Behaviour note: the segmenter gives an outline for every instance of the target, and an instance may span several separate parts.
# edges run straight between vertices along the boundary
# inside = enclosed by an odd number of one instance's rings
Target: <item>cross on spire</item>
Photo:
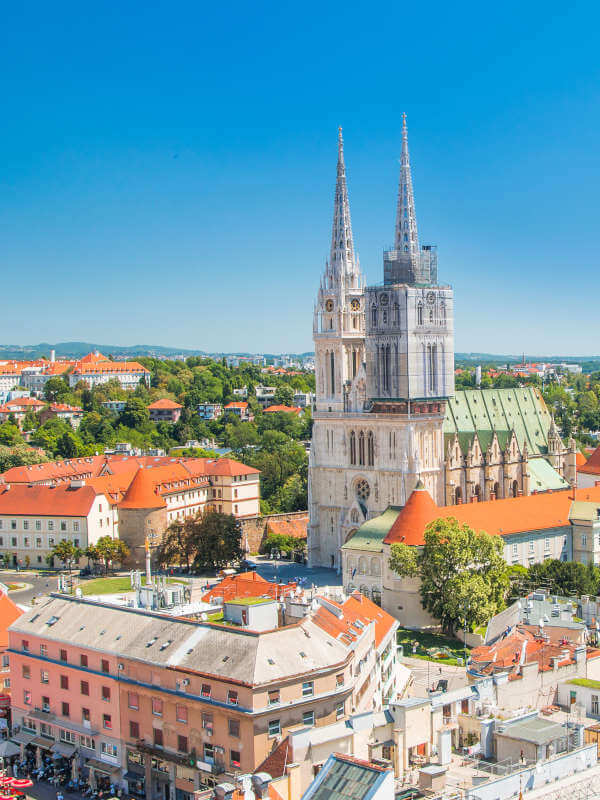
[[[339,276],[353,274],[357,272],[354,255],[354,249],[345,169],[342,128],[338,127],[338,150],[337,173],[334,206],[334,211],[330,258],[331,269]]]
[[[408,254],[416,260],[419,256],[419,243],[413,191],[408,145],[408,137],[406,119],[406,113],[402,113],[402,137],[401,164],[398,195],[395,234],[395,250]]]

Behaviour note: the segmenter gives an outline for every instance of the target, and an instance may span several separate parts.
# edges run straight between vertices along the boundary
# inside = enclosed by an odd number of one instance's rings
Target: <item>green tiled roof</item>
[[[495,430],[502,450],[506,446],[514,429],[520,449],[526,440],[530,456],[541,455],[547,453],[547,435],[551,422],[551,416],[538,390],[532,387],[509,389],[460,390],[448,400],[443,430],[446,435],[446,443],[454,433],[458,433],[460,446],[464,454],[470,446],[476,433],[485,453]]]
[[[312,800],[365,800],[373,795],[376,789],[382,782],[385,777],[384,772],[360,763],[350,763],[334,756],[334,761],[323,768],[328,770],[317,787],[313,791],[309,789],[306,795]]]
[[[528,465],[529,472],[531,477],[530,482],[530,492],[570,488],[570,484],[557,472],[545,458],[535,458],[529,460]]]
[[[382,552],[383,548],[383,542],[393,524],[401,511],[401,507],[395,506],[388,506],[388,508],[381,514],[365,522],[347,542],[342,547],[342,549],[349,550],[357,550],[378,552]]]

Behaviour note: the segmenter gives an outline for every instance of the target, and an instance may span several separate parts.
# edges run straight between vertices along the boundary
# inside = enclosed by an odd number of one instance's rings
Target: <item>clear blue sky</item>
[[[337,125],[343,126],[355,242],[369,283],[382,280],[381,250],[392,242],[402,110],[407,112],[420,241],[439,245],[440,278],[456,287],[456,350],[585,354],[598,353],[600,126],[599,6],[594,2],[417,3],[397,2],[132,2],[8,4],[4,6],[0,55],[2,169],[0,199],[1,343],[83,340],[120,344],[152,343],[213,350],[298,351],[311,349],[312,307],[329,242],[335,173]]]

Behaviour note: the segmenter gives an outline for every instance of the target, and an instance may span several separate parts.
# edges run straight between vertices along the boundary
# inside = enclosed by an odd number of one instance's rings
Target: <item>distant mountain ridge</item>
[[[62,342],[54,344],[43,342],[38,344],[32,345],[0,344],[0,361],[13,359],[22,360],[32,360],[43,357],[49,357],[50,351],[54,349],[57,357],[77,359],[94,350],[98,350],[107,356],[111,355],[115,357],[150,357],[157,356],[164,357],[182,355],[189,357],[195,356],[210,357],[237,356],[251,356],[257,354],[245,351],[224,353],[210,352],[198,349],[191,349],[141,344],[129,346],[120,346],[87,342]],[[298,354],[287,354],[298,357],[305,357],[313,355],[312,351]],[[270,358],[278,356],[279,354],[262,353],[265,357]]]

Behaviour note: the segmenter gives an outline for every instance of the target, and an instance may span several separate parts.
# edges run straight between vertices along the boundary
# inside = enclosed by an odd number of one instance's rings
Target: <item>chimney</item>
[[[52,349],[50,352],[50,361],[51,363],[55,363],[56,358],[56,354],[55,349]]]

